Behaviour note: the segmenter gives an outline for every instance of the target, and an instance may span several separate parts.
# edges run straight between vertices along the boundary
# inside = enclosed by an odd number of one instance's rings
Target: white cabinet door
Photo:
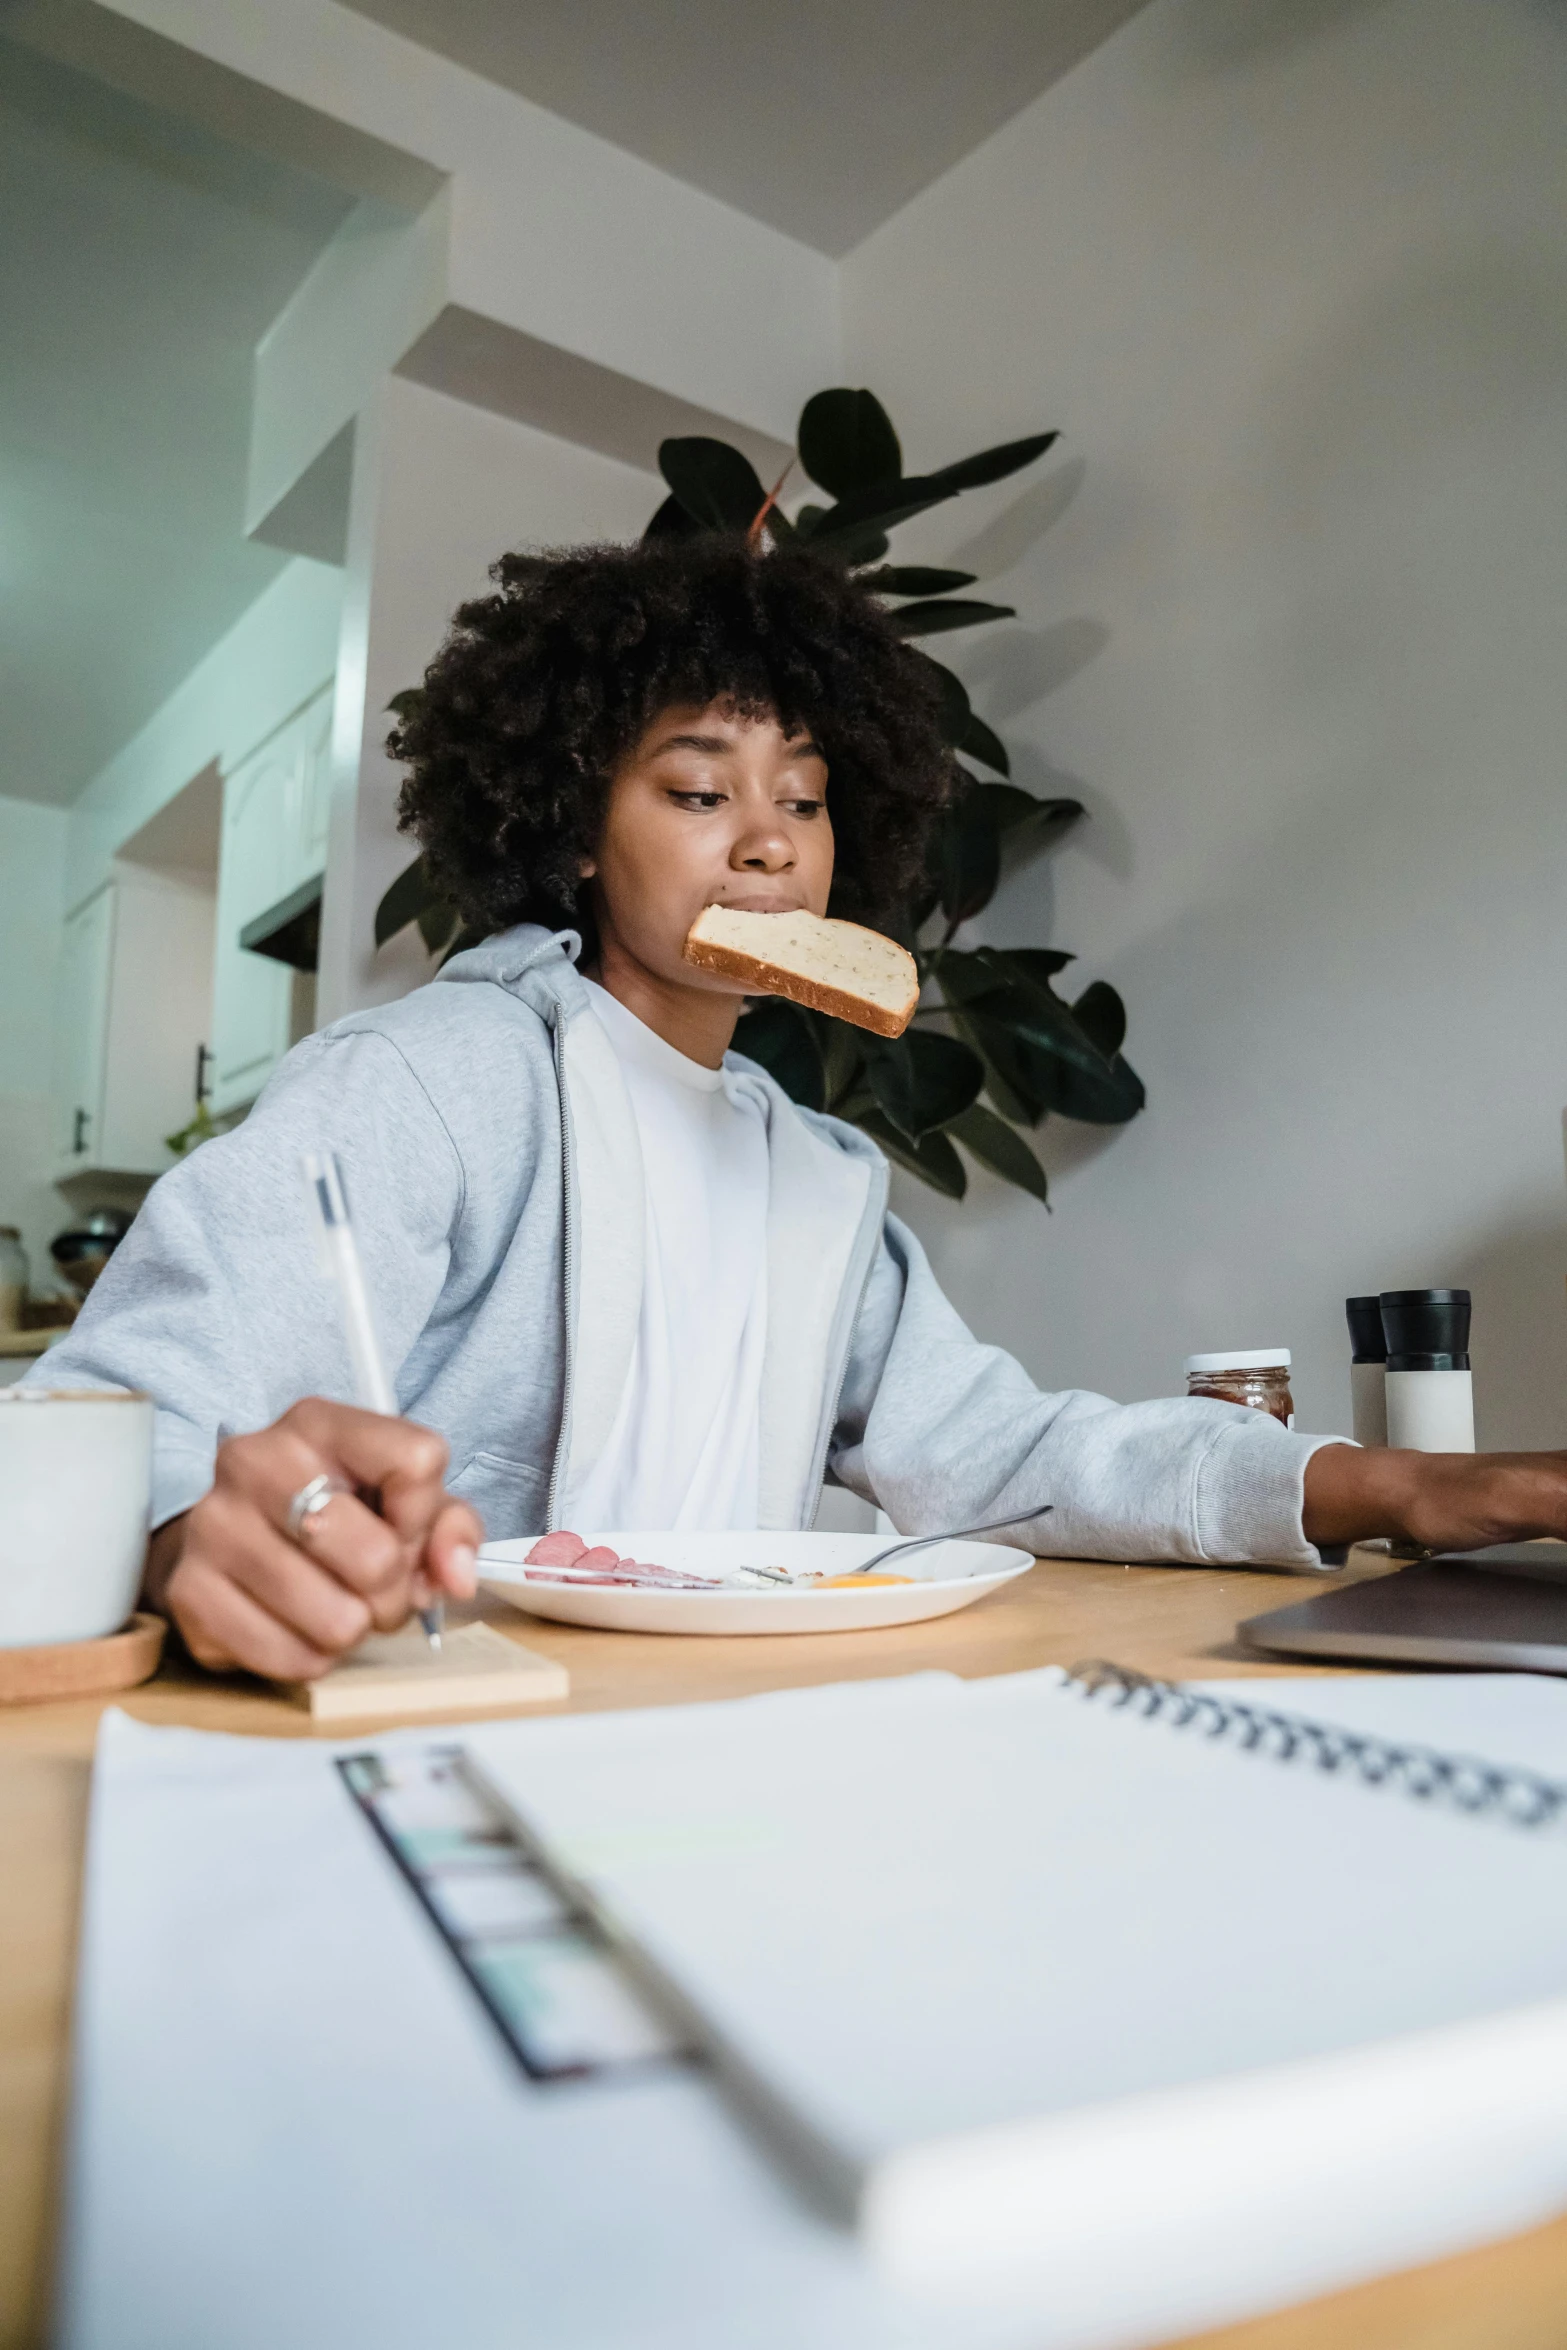
[[[332,778],[333,693],[329,686],[303,713],[303,739],[301,747],[299,860],[296,881],[301,882],[324,872],[327,854]]]
[[[251,1102],[294,1039],[297,988],[289,967],[239,946],[242,930],[324,869],[330,796],[333,690],[330,681],[225,778],[214,977],[212,1110],[219,1116]]]
[[[297,748],[287,729],[225,778],[213,984],[212,1109],[219,1116],[252,1100],[289,1043],[290,972],[284,965],[240,948],[239,937],[246,924],[278,901],[288,883],[291,818],[297,823]]]
[[[64,930],[60,1003],[60,1097],[62,1128],[58,1177],[96,1171],[155,1176],[173,1163],[163,1137],[186,1122],[194,1105],[195,1051],[209,1029],[214,907],[210,892],[149,874],[123,869],[69,917]]]
[[[113,886],[106,885],[67,918],[64,930],[60,982],[58,1052],[60,1112],[59,1154],[64,1165],[85,1168],[96,1163],[96,1151],[101,1135],[115,907]]]
[[[114,884],[116,903],[104,1088],[103,1126],[97,1154],[101,1165],[136,1173],[160,1173],[173,1161],[165,1137],[185,1125],[195,1108],[196,1052],[210,1032],[215,903],[210,889],[181,884],[170,877],[126,871]]]

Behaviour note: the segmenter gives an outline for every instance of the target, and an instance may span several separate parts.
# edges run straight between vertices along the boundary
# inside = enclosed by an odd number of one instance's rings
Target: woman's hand
[[[1305,1470],[1303,1524],[1307,1540],[1318,1545],[1337,1545],[1381,1537],[1415,1543],[1433,1550],[1462,1550],[1541,1536],[1567,1537],[1567,1452],[1442,1454],[1333,1445],[1313,1453]]]
[[[196,1661],[218,1671],[241,1667],[279,1681],[315,1679],[371,1630],[395,1630],[432,1592],[471,1597],[482,1527],[475,1513],[443,1489],[449,1450],[440,1435],[412,1423],[312,1398],[294,1406],[269,1428],[220,1445],[212,1489],[190,1512],[159,1529],[149,1549],[146,1597],[173,1619]],[[290,1504],[303,1488],[323,1473],[347,1485],[303,1521],[296,1538],[289,1534]],[[356,1489],[377,1493],[378,1511],[356,1497]]]

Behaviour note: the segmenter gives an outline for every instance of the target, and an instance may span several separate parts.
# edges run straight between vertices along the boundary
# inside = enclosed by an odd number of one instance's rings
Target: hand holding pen
[[[398,1404],[380,1347],[341,1170],[335,1153],[312,1153],[306,1157],[305,1171],[317,1217],[323,1264],[335,1286],[352,1367],[355,1404],[363,1411],[398,1418]],[[323,1472],[293,1494],[289,1509],[289,1532],[296,1541],[304,1541],[315,1516],[326,1509],[334,1493],[357,1490],[329,1472]],[[444,1623],[444,1600],[421,1569],[415,1578],[416,1611],[431,1647],[440,1650]],[[359,1486],[356,1497],[380,1517],[386,1514],[378,1488]]]
[[[322,1237],[322,1258],[344,1304],[355,1391],[365,1406],[307,1396],[269,1425],[219,1441],[211,1487],[189,1510],[164,1522],[150,1540],[145,1587],[148,1602],[169,1614],[196,1662],[215,1670],[242,1668],[280,1682],[316,1679],[371,1631],[393,1631],[436,1592],[471,1597],[482,1527],[474,1511],[444,1488],[449,1451],[440,1434],[400,1417],[380,1360],[365,1287],[343,1201],[348,1244]],[[322,1168],[330,1199],[342,1199],[341,1175]],[[323,1207],[314,1194],[301,1211],[319,1220]]]

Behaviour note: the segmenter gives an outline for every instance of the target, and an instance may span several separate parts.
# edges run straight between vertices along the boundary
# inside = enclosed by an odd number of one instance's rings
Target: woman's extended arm
[[[1413,1542],[1434,1550],[1457,1550],[1541,1536],[1567,1537],[1567,1452],[1438,1454],[1334,1444],[1315,1451],[1305,1467],[1303,1525],[1308,1541],[1330,1547],[1380,1537]]]

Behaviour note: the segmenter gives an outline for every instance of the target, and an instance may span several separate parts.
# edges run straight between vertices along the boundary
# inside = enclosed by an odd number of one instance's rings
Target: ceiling
[[[1144,0],[652,0],[348,0],[357,12],[522,95],[828,254],[845,252],[1068,70],[1141,6]]]
[[[283,566],[287,556],[242,535],[253,347],[343,219],[349,198],[304,172],[252,152],[0,35],[0,793],[65,806],[154,712]],[[1136,0],[806,0],[354,0],[360,11],[831,254],[848,249],[1136,11]]]
[[[253,346],[345,214],[346,198],[0,38],[0,759],[0,793],[64,805],[151,714],[288,559],[241,536]]]

